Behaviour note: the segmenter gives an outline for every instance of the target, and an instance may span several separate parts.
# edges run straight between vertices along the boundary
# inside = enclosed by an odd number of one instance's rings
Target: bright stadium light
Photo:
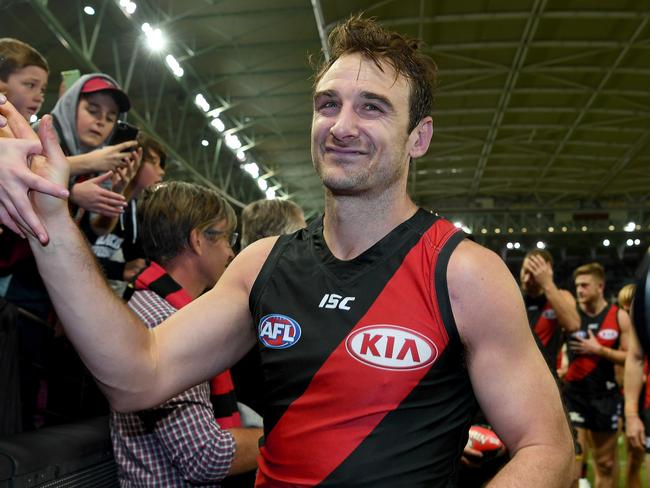
[[[91,16],[95,15],[95,10],[92,6],[88,5],[83,8],[84,13],[85,13],[90,16]]]
[[[170,54],[168,54],[165,58],[166,63],[171,70],[174,75],[178,78],[180,78],[184,75],[184,71],[177,60]]]
[[[243,164],[243,169],[248,173],[254,178],[258,178],[260,172],[259,167],[256,162],[252,162],[244,165]]]
[[[223,132],[225,129],[225,125],[221,119],[217,117],[215,117],[210,123],[211,126],[219,132]]]
[[[194,101],[196,106],[202,110],[202,111],[207,112],[210,110],[210,106],[203,94],[199,93],[195,97]]]
[[[166,42],[163,35],[162,31],[158,28],[154,28],[148,23],[143,23],[141,28],[145,35],[149,48],[154,51],[159,51],[165,46]]]
[[[238,149],[242,147],[242,143],[241,142],[237,136],[233,134],[227,134],[225,138],[225,142],[226,144],[230,149],[234,150]]]
[[[265,191],[268,189],[268,183],[265,179],[261,178],[258,178],[257,183],[260,190]]]

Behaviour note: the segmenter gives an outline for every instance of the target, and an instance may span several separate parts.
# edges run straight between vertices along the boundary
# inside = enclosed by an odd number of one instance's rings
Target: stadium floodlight
[[[243,164],[243,169],[248,173],[254,178],[258,178],[260,172],[259,167],[256,162],[252,162],[244,165]]]
[[[153,28],[150,24],[146,22],[142,24],[141,29],[144,33],[146,38],[148,47],[153,51],[159,51],[163,49],[166,44],[166,41],[162,32],[159,28]]]
[[[215,117],[210,123],[211,126],[219,132],[223,132],[225,129],[225,125],[221,119],[217,117]]]
[[[228,147],[233,150],[241,149],[242,145],[242,144],[237,135],[231,134],[227,134],[225,138],[225,142]]]
[[[205,97],[203,94],[199,93],[195,97],[194,101],[196,106],[202,110],[202,111],[207,112],[210,110],[210,106]]]
[[[173,55],[169,54],[165,58],[166,63],[176,78],[180,78],[185,74],[183,69]]]

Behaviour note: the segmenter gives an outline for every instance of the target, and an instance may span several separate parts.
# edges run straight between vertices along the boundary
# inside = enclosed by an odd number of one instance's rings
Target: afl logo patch
[[[435,344],[427,337],[419,333],[403,327],[391,325],[374,325],[364,327],[350,334],[347,338],[345,343],[347,352],[355,359],[369,366],[391,370],[413,370],[423,368],[433,363],[438,358],[438,350]]]
[[[299,340],[301,336],[301,326],[294,320],[287,316],[279,314],[270,314],[263,317],[260,321],[258,328],[258,336],[260,340],[265,346],[275,349],[282,349],[290,347],[296,344]]]
[[[599,331],[597,335],[603,340],[609,341],[617,339],[619,334],[616,330],[608,329],[604,329],[600,331]]]
[[[555,310],[551,309],[547,309],[542,312],[542,316],[547,319],[549,320],[553,320],[557,318],[557,316]]]

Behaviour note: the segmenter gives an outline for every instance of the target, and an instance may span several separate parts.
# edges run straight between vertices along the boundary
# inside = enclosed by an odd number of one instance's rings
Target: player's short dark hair
[[[383,71],[382,62],[388,62],[393,68],[398,76],[404,76],[410,85],[409,104],[409,120],[408,133],[412,131],[423,118],[431,114],[433,102],[433,90],[436,80],[437,68],[432,58],[422,52],[422,42],[385,29],[374,18],[365,18],[358,14],[350,17],[344,22],[333,29],[329,36],[330,59],[315,67],[316,71],[314,88],[323,76],[336,61],[344,55],[358,53],[373,61],[378,68]]]

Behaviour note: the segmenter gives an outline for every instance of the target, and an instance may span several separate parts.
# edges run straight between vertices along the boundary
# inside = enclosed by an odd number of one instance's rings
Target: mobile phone
[[[63,93],[73,85],[81,76],[80,69],[73,69],[71,70],[67,70],[61,71],[62,85],[61,89]]]
[[[118,121],[114,132],[112,137],[110,141],[110,145],[113,145],[128,141],[135,140],[137,139],[139,131],[138,127],[123,121]]]

